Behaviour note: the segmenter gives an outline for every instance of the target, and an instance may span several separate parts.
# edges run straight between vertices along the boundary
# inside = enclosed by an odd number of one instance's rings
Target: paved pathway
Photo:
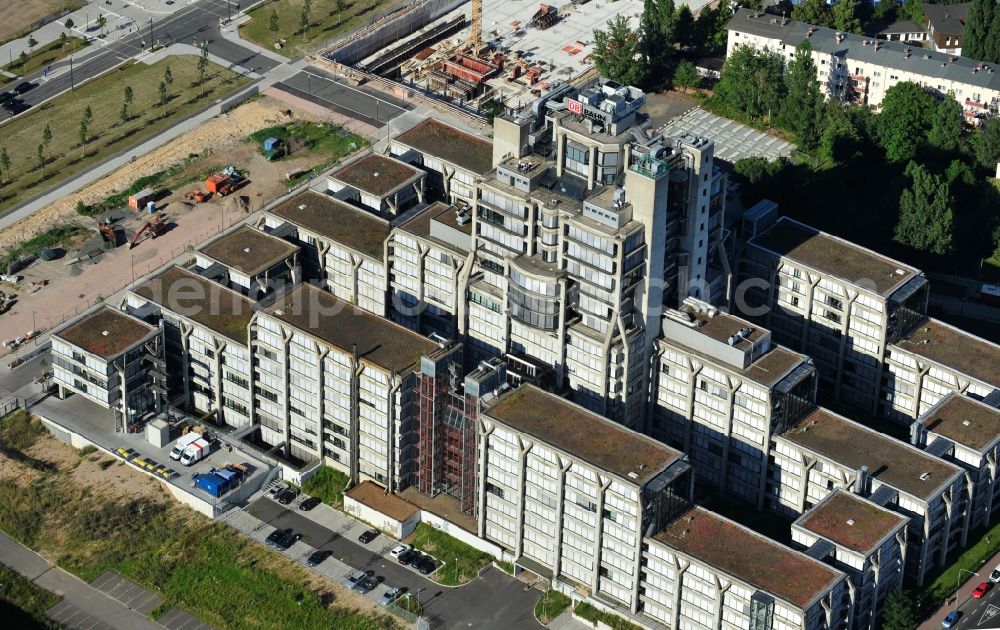
[[[50,616],[61,619],[63,624],[75,628],[98,627],[128,630],[162,630],[162,626],[126,606],[67,572],[50,564],[42,557],[0,531],[0,557],[5,565],[25,576],[39,586],[62,597],[63,601],[49,610]]]

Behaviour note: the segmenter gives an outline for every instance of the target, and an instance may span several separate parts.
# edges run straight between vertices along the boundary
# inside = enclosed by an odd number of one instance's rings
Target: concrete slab
[[[160,624],[169,630],[210,630],[213,628],[197,618],[178,607],[173,607],[157,620]]]
[[[705,136],[714,140],[716,146],[715,157],[732,163],[747,157],[758,156],[771,160],[790,155],[795,146],[774,136],[761,132],[731,120],[714,115],[700,108],[694,108],[664,125],[662,130],[665,135],[674,136],[691,133]]]
[[[107,571],[91,582],[91,585],[107,594],[132,609],[147,616],[163,602],[162,597],[142,587],[114,571]]]

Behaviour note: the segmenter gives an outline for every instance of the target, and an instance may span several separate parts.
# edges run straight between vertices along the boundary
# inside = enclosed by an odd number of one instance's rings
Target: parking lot
[[[533,617],[533,606],[542,593],[494,568],[488,568],[477,580],[458,588],[445,587],[388,557],[388,552],[399,542],[382,534],[366,546],[356,540],[368,526],[329,506],[321,505],[307,513],[299,510],[298,505],[304,497],[285,507],[264,496],[253,501],[245,510],[228,514],[225,520],[262,543],[273,530],[290,528],[304,536],[284,553],[302,564],[315,549],[329,549],[333,554],[313,569],[335,581],[342,583],[350,572],[356,569],[371,571],[381,579],[377,587],[365,596],[376,601],[391,587],[405,587],[423,606],[425,616],[435,629],[466,628],[496,630],[542,628]],[[438,570],[448,570],[446,562]]]

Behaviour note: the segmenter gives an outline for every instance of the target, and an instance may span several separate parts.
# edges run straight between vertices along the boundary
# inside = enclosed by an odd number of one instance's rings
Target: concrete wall
[[[225,113],[233,109],[254,97],[258,95],[259,91],[259,86],[256,84],[251,86],[247,89],[219,105],[220,113]]]
[[[504,557],[503,550],[498,546],[471,533],[435,514],[425,510],[421,510],[421,521],[428,524],[441,531],[467,544],[476,549],[489,554],[496,558],[506,561],[511,561],[514,559]],[[446,560],[446,558],[438,558],[442,560]]]
[[[421,513],[418,511],[405,520],[401,521],[391,518],[380,512],[361,503],[349,496],[344,495],[344,511],[351,516],[368,523],[379,529],[384,531],[396,539],[401,540],[411,534],[421,520]]]
[[[387,48],[401,39],[414,33],[435,20],[465,4],[468,0],[424,0],[410,10],[395,17],[373,28],[367,32],[363,32],[324,55],[330,59],[348,65],[352,65]]]

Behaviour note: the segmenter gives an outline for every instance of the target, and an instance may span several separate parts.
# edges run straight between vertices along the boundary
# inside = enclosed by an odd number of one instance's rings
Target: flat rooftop
[[[417,365],[421,356],[434,350],[439,346],[432,341],[384,318],[376,316],[334,296],[328,292],[306,284],[301,284],[266,309],[267,314],[345,352],[351,352],[355,346],[360,359],[385,370],[403,372]]]
[[[311,191],[307,191],[295,196],[269,211],[273,215],[320,236],[330,239],[378,260],[383,258],[384,244],[390,233],[389,223],[337,199]]]
[[[928,318],[908,335],[895,344],[902,349],[977,379],[1000,389],[1000,346],[954,327],[939,320]]]
[[[686,555],[726,573],[745,583],[769,593],[801,609],[807,607],[844,577],[843,573],[821,562],[794,550],[699,506],[695,506],[679,516],[662,531],[654,535],[654,539]]]
[[[930,499],[947,483],[962,472],[960,468],[922,451],[906,443],[863,426],[822,408],[817,408],[792,427],[784,432],[781,437],[803,448],[814,452],[843,466],[856,470],[866,465],[870,476],[903,492],[924,500]]]
[[[837,237],[819,231],[802,223],[784,217],[752,241],[754,245],[829,275],[834,276],[853,284],[871,287],[880,295],[887,296],[894,289],[919,274],[917,270],[902,263],[883,256],[873,251]]]
[[[804,529],[841,546],[866,555],[874,550],[881,541],[901,527],[908,521],[907,517],[887,509],[844,490],[836,490],[799,518],[796,523]]]
[[[463,131],[434,119],[428,118],[395,138],[399,142],[420,151],[456,165],[464,169],[483,176],[492,170],[492,143],[485,139]]]
[[[925,414],[921,422],[926,430],[942,436],[958,444],[981,451],[989,447],[1000,438],[1000,410],[961,394],[953,393],[947,396]]]
[[[110,359],[127,350],[155,331],[157,329],[123,312],[105,305],[77,320],[55,333],[56,336],[80,348],[89,353]]]
[[[251,276],[262,273],[296,253],[300,248],[292,243],[247,225],[243,226],[197,249],[200,253],[226,266]]]
[[[562,398],[531,385],[525,385],[500,397],[483,413],[514,429],[540,439],[547,444],[600,468],[642,485],[685,455],[657,441],[621,426]]]
[[[375,154],[371,154],[357,160],[332,174],[331,178],[377,197],[382,197],[391,193],[405,185],[420,178],[424,173],[420,170],[394,159]]]
[[[248,337],[247,327],[253,314],[253,303],[245,296],[180,267],[173,266],[132,289],[133,293],[155,303],[172,312],[185,317],[209,329],[245,345]]]
[[[453,249],[457,246],[453,243],[443,241],[431,235],[431,223],[438,223],[468,236],[468,241],[462,249],[463,254],[472,248],[472,220],[460,225],[457,218],[457,207],[440,202],[436,202],[398,226],[400,230],[418,237],[433,241],[449,249]]]
[[[368,507],[397,521],[404,521],[420,510],[418,507],[394,494],[387,494],[385,488],[369,480],[366,480],[344,493],[345,497],[349,497]]]

